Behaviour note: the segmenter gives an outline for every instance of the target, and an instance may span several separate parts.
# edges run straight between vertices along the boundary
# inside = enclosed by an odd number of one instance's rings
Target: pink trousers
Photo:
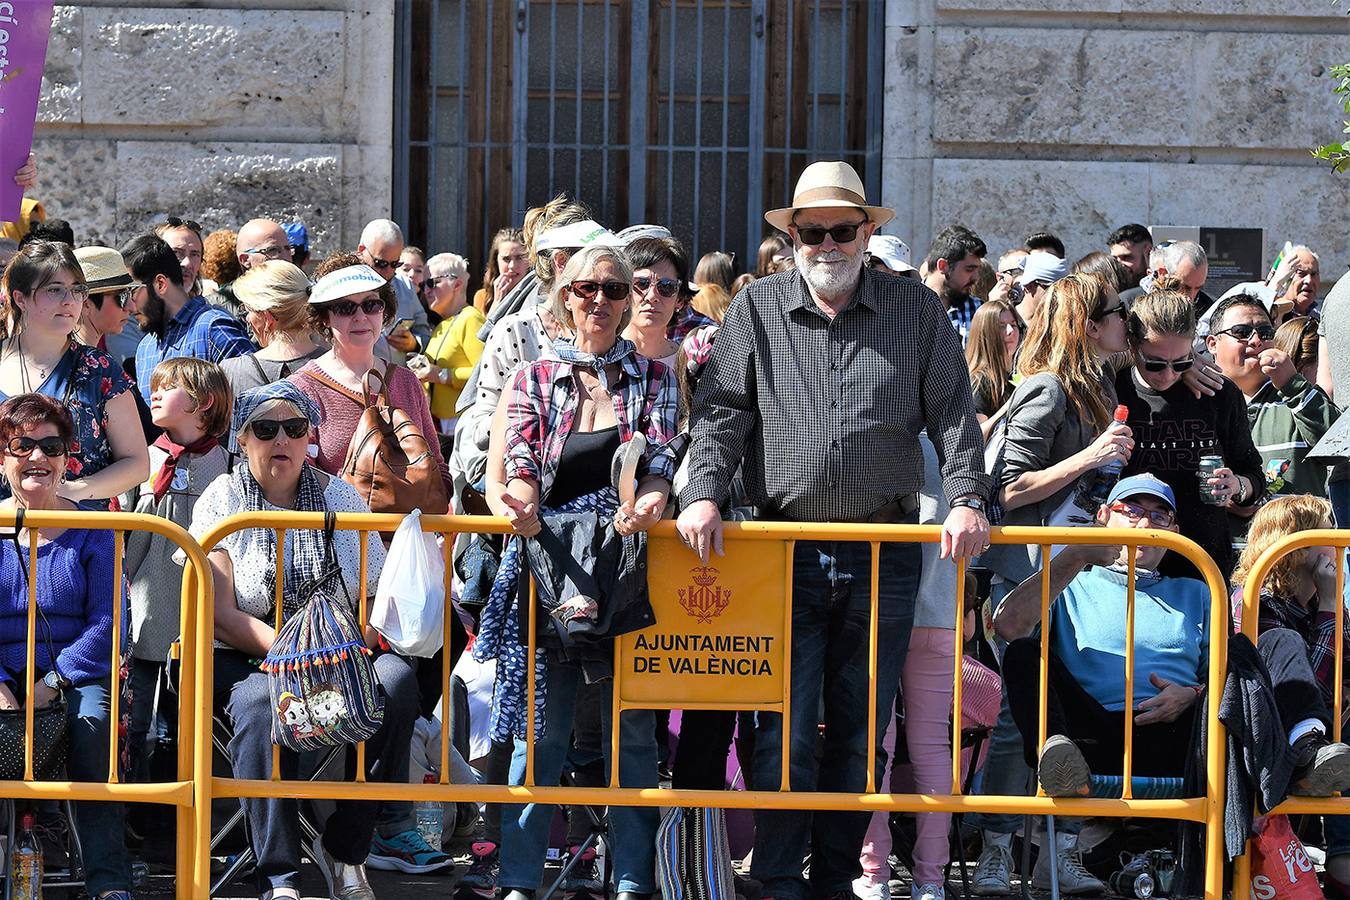
[[[952,707],[953,629],[915,627],[912,632],[902,676],[907,745],[911,764],[892,767],[890,791],[942,794],[950,793],[952,773],[949,721]],[[943,870],[949,858],[950,813],[918,813],[913,877],[916,884],[943,881]],[[889,875],[887,863],[892,844],[887,813],[876,813],[872,818],[861,853],[863,877],[873,884],[885,884]],[[895,716],[891,716],[884,742],[889,758],[894,760]],[[962,755],[963,779],[969,764],[969,750]]]

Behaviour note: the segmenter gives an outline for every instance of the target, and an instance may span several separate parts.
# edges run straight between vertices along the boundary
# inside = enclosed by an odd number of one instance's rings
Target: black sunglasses
[[[25,437],[13,437],[8,444],[8,449],[11,454],[22,457],[28,457],[36,446],[45,457],[54,458],[67,455],[68,449],[66,442],[58,436],[51,436],[39,439]]]
[[[372,256],[370,265],[378,271],[383,271],[396,268],[400,265],[400,260],[391,261]]]
[[[589,301],[595,298],[602,290],[605,298],[611,301],[619,301],[627,299],[630,295],[632,286],[628,283],[620,281],[608,281],[603,283],[583,280],[571,282],[567,287],[570,292],[584,300]]]
[[[1116,306],[1103,310],[1092,316],[1092,321],[1102,321],[1114,315],[1118,315],[1123,319],[1126,317],[1127,311],[1124,303],[1118,303]]]
[[[633,287],[645,293],[655,285],[656,292],[661,296],[667,298],[675,297],[679,293],[680,284],[678,280],[665,278],[655,281],[651,277],[641,276],[633,278]]]
[[[334,301],[328,307],[331,313],[344,317],[354,316],[358,310],[369,315],[381,312],[384,308],[384,301],[376,296],[365,300],[360,303],[346,299]]]
[[[1179,374],[1191,369],[1195,362],[1194,356],[1189,356],[1182,359],[1170,360],[1152,359],[1141,355],[1141,360],[1144,370],[1153,373],[1161,372],[1169,368]]]
[[[131,303],[133,293],[144,285],[137,283],[115,291],[91,292],[89,299],[93,302],[96,307],[101,309],[105,300],[111,300],[121,309],[125,309]]]
[[[821,244],[827,235],[837,244],[846,244],[855,240],[859,228],[866,224],[868,220],[856,223],[838,225],[831,228],[826,228],[814,226],[801,226],[793,225],[802,244],[813,246]]]
[[[270,441],[276,438],[279,430],[283,429],[288,437],[292,439],[299,439],[308,435],[310,428],[310,422],[308,418],[302,417],[294,417],[283,420],[263,419],[255,419],[250,423],[250,427],[255,437],[262,441]]]
[[[1261,341],[1271,341],[1275,335],[1275,328],[1268,324],[1254,325],[1247,323],[1240,323],[1214,333],[1216,335],[1228,334],[1238,341],[1244,342],[1249,341],[1253,334],[1257,335]]]

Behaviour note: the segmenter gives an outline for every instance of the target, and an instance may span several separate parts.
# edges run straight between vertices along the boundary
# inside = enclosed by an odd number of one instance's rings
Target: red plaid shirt
[[[538,482],[541,497],[547,498],[567,439],[573,429],[578,406],[578,388],[573,364],[556,358],[545,358],[529,364],[516,373],[508,390],[507,421],[505,440],[505,472],[507,480],[518,478]],[[619,361],[619,379],[610,388],[621,443],[629,440],[635,432],[643,432],[648,445],[638,472],[639,477],[651,474],[673,481],[676,458],[667,445],[676,433],[678,394],[674,375],[667,366],[632,352]]]
[[[1319,610],[1316,597],[1308,607],[1290,598],[1263,591],[1260,598],[1258,634],[1274,628],[1288,628],[1299,634],[1307,644],[1310,664],[1326,704],[1331,707],[1334,700],[1335,612]],[[1234,594],[1234,631],[1240,630],[1242,609],[1241,591]],[[1350,636],[1342,635],[1344,661],[1343,678],[1350,674]]]

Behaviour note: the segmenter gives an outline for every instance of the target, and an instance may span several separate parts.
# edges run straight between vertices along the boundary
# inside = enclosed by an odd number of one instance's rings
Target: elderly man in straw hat
[[[924,472],[918,435],[926,429],[939,454],[944,491],[953,509],[942,528],[942,557],[971,558],[987,548],[989,529],[984,506],[990,491],[962,348],[937,296],[922,284],[864,267],[864,250],[875,229],[893,218],[892,210],[867,205],[861,180],[844,162],[816,162],[798,180],[792,206],[766,213],[768,223],[791,234],[797,268],[755,281],[737,295],[728,311],[693,403],[689,479],[680,496],[679,534],[703,562],[722,549],[721,508],[728,502],[730,477],[742,465],[748,501],[766,521],[915,523]],[[911,628],[922,555],[916,543],[881,545],[877,680],[868,685],[871,549],[863,542],[800,541],[795,544],[791,664],[791,789],[860,792],[866,789],[868,693],[875,688],[877,768],[885,761],[880,745],[896,693]],[[751,875],[763,882],[765,896],[793,899],[851,897],[868,813],[760,811]],[[780,781],[781,715],[760,713],[753,771],[756,790],[776,790]],[[814,754],[820,697],[824,695],[825,763],[818,773]],[[802,878],[802,861],[810,845],[810,886]]]

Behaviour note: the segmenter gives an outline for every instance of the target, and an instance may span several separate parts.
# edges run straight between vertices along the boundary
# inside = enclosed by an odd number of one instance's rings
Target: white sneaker
[[[1106,885],[1082,866],[1082,853],[1077,848],[1077,835],[1058,834],[1058,875],[1059,889],[1062,894],[1092,894],[1106,892]],[[1035,890],[1050,890],[1050,862],[1051,854],[1047,848],[1042,850],[1033,869],[1031,885]]]
[[[987,842],[978,860],[971,887],[972,892],[978,896],[1006,896],[1011,894],[1011,874],[1013,867],[1011,848]]]
[[[935,883],[924,883],[926,884],[912,886],[911,893],[911,900],[945,900],[945,891],[942,885]]]
[[[863,875],[853,881],[853,894],[861,900],[890,900],[891,894],[888,880],[878,884],[871,881],[868,877]]]
[[[367,879],[365,865],[351,865],[340,862],[331,856],[323,846],[321,834],[315,838],[311,846],[311,856],[323,875],[327,884],[330,900],[377,900]]]

